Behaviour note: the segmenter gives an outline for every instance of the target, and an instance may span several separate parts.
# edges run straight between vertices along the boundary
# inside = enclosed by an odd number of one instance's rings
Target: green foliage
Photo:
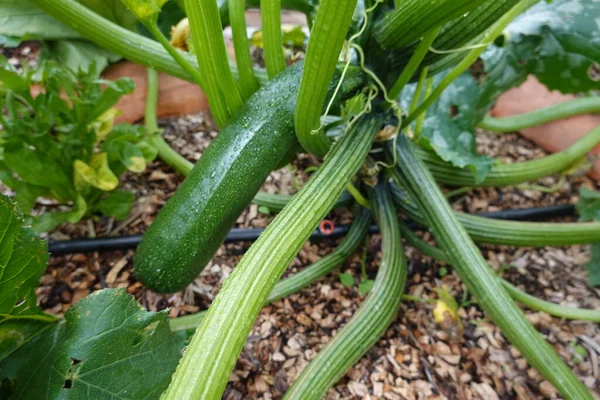
[[[0,335],[3,339],[0,343],[0,379],[3,399],[34,398],[115,398],[126,399],[157,398],[166,388],[179,360],[184,338],[169,331],[167,312],[153,313],[145,311],[124,289],[99,291],[82,300],[67,311],[63,321],[42,312],[36,304],[35,289],[45,268],[48,257],[46,244],[37,238],[31,229],[22,227],[25,222],[13,203],[4,195],[0,195],[0,220],[6,221],[0,233]]]
[[[161,11],[162,7],[168,0],[120,0],[130,12],[141,22],[146,25],[149,24],[156,24],[159,15]]]
[[[43,313],[36,303],[35,289],[44,270],[48,259],[47,246],[35,236],[31,229],[23,227],[24,221],[16,206],[6,196],[0,195],[0,221],[3,221],[0,230],[0,338],[0,360],[5,358],[14,351],[48,328],[55,318]]]
[[[0,179],[16,193],[15,198],[24,213],[30,213],[38,196],[50,197],[67,206],[67,210],[44,214],[33,219],[34,229],[39,232],[48,230],[65,221],[76,222],[84,216],[96,212],[121,218],[125,217],[133,202],[133,195],[120,194],[116,197],[111,193],[118,187],[118,176],[127,169],[138,173],[145,169],[146,161],[154,156],[142,128],[126,124],[113,125],[114,118],[118,113],[113,107],[122,95],[129,93],[134,89],[133,81],[124,78],[113,82],[95,80],[95,66],[90,66],[88,71],[75,73],[68,69],[57,67],[55,63],[46,62],[41,70],[18,73],[5,62],[0,72],[2,82],[0,89],[0,106],[5,114],[0,117],[3,130],[0,136]],[[35,97],[30,92],[34,75],[40,76],[40,87],[45,88]]]
[[[9,47],[17,47],[22,40],[45,40],[46,50],[40,56],[41,61],[48,59],[54,60],[59,64],[69,67],[76,72],[80,70],[88,71],[91,65],[95,63],[97,73],[101,72],[109,63],[118,61],[121,57],[94,44],[85,40],[81,35],[53,18],[38,8],[34,0],[7,0],[0,3],[0,44]],[[135,17],[121,4],[120,0],[79,0],[80,3],[107,19],[127,29],[134,30],[136,26]]]
[[[455,166],[460,168],[467,167],[473,172],[477,182],[482,182],[491,169],[493,162],[492,158],[478,154],[474,135],[473,110],[477,100],[478,92],[478,85],[469,74],[463,74],[451,84],[428,110],[423,125],[420,137],[419,144],[425,148],[433,149],[443,160],[451,163]],[[400,103],[404,109],[408,109],[416,90],[417,84],[410,84],[402,91]],[[434,86],[443,79],[444,74],[440,74],[434,78]]]
[[[600,58],[600,29],[597,18],[600,13],[600,3],[595,1],[569,0],[557,0],[552,2],[541,2],[520,16],[506,29],[504,42],[490,48],[483,56],[487,76],[482,86],[477,115],[481,118],[500,94],[513,87],[520,85],[530,73],[534,75],[551,90],[558,90],[564,93],[578,93],[600,88],[600,81],[591,77],[593,66]]]
[[[170,332],[166,312],[156,313],[147,312],[123,289],[108,289],[96,292],[80,301],[66,312],[64,320],[23,346],[0,364],[0,378],[4,380],[3,385],[9,386],[13,398],[64,398],[69,399],[92,398],[111,398],[128,399],[157,398],[166,389],[178,362],[184,339]]]
[[[354,278],[351,274],[347,273],[341,273],[339,277],[340,281],[343,285],[347,287],[351,287],[354,286],[355,282]]]
[[[89,72],[91,70],[95,70],[97,74],[106,68],[110,63],[118,61],[121,57],[96,45],[94,43],[83,40],[60,40],[46,42],[40,55],[40,62],[44,62],[48,60],[52,60],[58,65],[67,66],[72,70],[76,72],[81,71]]]
[[[45,12],[39,9],[33,0],[5,0],[0,3],[0,35],[4,36],[3,43],[7,45],[17,46],[22,40],[37,39],[53,40],[58,39],[76,39],[82,37],[79,33],[57,21]]]
[[[600,221],[600,193],[595,191],[584,188],[582,188],[580,192],[580,198],[576,205],[577,212],[578,212],[580,221]],[[589,262],[584,265],[584,267],[587,271],[588,275],[588,281],[591,286],[600,286],[600,243],[596,243],[591,246],[591,258]]]

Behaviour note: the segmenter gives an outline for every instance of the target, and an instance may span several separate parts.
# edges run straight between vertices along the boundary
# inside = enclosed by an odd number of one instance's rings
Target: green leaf
[[[584,188],[581,188],[580,193],[580,197],[576,205],[576,209],[579,215],[579,221],[600,221],[600,193],[596,191]]]
[[[2,0],[0,4],[0,35],[11,38],[13,42],[17,40],[29,40],[33,39],[40,40],[77,39],[82,39],[80,34],[59,22],[38,8],[34,0]],[[127,29],[134,30],[136,25],[135,17],[123,6],[119,0],[79,0],[79,2],[105,18]]]
[[[127,29],[134,31],[136,30],[137,21],[134,15],[124,6],[120,0],[77,0],[82,4],[101,16]]]
[[[81,196],[77,196],[75,203],[71,210],[67,211],[47,212],[37,216],[32,217],[32,227],[35,233],[38,234],[50,231],[62,223],[66,222],[75,223],[82,219],[86,213],[88,209],[85,199]]]
[[[81,160],[76,160],[73,165],[75,186],[80,193],[86,193],[86,185],[90,185],[104,191],[113,191],[118,185],[118,178],[111,170],[108,164],[108,158],[106,153],[100,153],[93,156],[89,165]]]
[[[1,45],[8,48],[14,48],[18,46],[22,41],[21,39],[17,37],[0,34],[0,45]]]
[[[171,31],[182,19],[186,18],[186,15],[182,8],[177,3],[177,1],[168,1],[162,8],[162,10],[158,18],[157,24],[160,31],[167,37],[171,37]],[[154,40],[154,37],[143,24],[139,23],[138,29],[141,34]],[[227,7],[224,7],[226,12],[227,14]]]
[[[124,5],[136,16],[138,20],[144,24],[155,24],[161,11],[162,7],[168,0],[121,0]]]
[[[600,221],[600,192],[583,188],[580,191],[580,197],[576,205],[576,209],[579,215],[579,221]],[[600,286],[600,243],[596,243],[591,246],[591,260],[583,266],[588,274],[588,283],[592,286]]]
[[[342,273],[339,277],[342,284],[347,287],[351,287],[354,286],[355,283],[354,278],[351,274],[346,273]]]
[[[8,90],[19,91],[28,89],[29,86],[26,80],[20,75],[16,72],[6,69],[0,68],[0,89],[4,90]]]
[[[123,220],[127,218],[131,210],[136,197],[133,193],[124,191],[112,191],[106,196],[96,205],[95,209],[104,215],[114,217],[118,220]]]
[[[258,207],[258,212],[265,215],[271,215],[271,212],[269,208],[265,206],[262,206]]]
[[[41,53],[41,62],[49,60],[55,61],[58,65],[65,66],[76,72],[82,71],[89,72],[92,66],[95,66],[96,77],[111,63],[120,60],[121,56],[104,49],[93,43],[82,40],[59,40],[45,43],[47,48]]]
[[[305,41],[307,37],[302,28],[302,26],[286,26],[282,26],[283,36],[282,40],[284,45],[287,46],[300,48],[304,46]]]
[[[592,78],[591,73],[594,63],[600,61],[600,26],[597,19],[600,14],[600,2],[581,0],[556,0],[552,2],[540,2],[515,20],[506,28],[503,46],[493,46],[482,56],[488,76],[483,84],[481,98],[479,102],[477,116],[481,118],[493,103],[499,94],[522,83],[529,74],[533,74],[551,90],[558,90],[564,93],[578,93],[600,88],[600,80]]]
[[[55,192],[64,199],[70,199],[75,198],[69,174],[59,165],[52,159],[40,151],[35,151],[27,148],[23,145],[12,147],[12,146],[4,148],[4,161],[7,167],[18,174],[26,182],[34,185],[47,188]]]
[[[127,142],[121,142],[120,153],[121,160],[123,164],[130,171],[138,173],[143,172],[146,168],[146,161],[144,155],[140,149],[135,145],[131,143]]]
[[[5,196],[0,194],[0,253],[0,338],[0,361],[43,331],[54,321],[54,317],[44,314],[36,303],[35,289],[44,270],[49,256],[47,250],[46,243],[38,239],[30,228],[23,228],[24,220],[14,204]]]
[[[99,83],[105,86],[105,88],[90,114],[90,119],[95,120],[104,114],[118,102],[122,96],[133,92],[135,88],[135,84],[131,78],[120,78],[114,81],[104,80],[97,80],[96,83]]]
[[[166,312],[155,313],[147,312],[124,289],[110,290],[96,292],[80,301],[66,312],[64,321],[26,345],[0,364],[0,378],[8,380],[12,385],[13,398],[34,399],[158,399],[169,383],[177,365],[183,345],[183,338],[170,332]]]
[[[150,162],[155,160],[158,155],[158,151],[156,147],[147,142],[147,141],[144,140],[137,143],[135,143],[135,145],[141,152],[146,162]]]
[[[80,38],[82,36],[70,28],[58,22],[39,8],[37,6],[34,0],[3,0],[0,4],[0,35],[8,36],[15,40],[18,38],[24,40],[36,39],[41,40],[70,39]]]
[[[481,182],[489,172],[493,164],[493,160],[490,156],[480,155],[477,151],[473,125],[473,110],[478,94],[478,85],[468,73],[462,75],[451,84],[428,110],[423,126],[419,143],[424,147],[433,149],[439,157],[457,167],[463,168],[468,167],[473,173],[477,182]],[[411,99],[416,89],[416,84],[409,85],[402,94],[403,99],[409,93]],[[439,82],[443,77],[442,73],[434,79]],[[405,109],[407,109],[407,100],[405,100]]]
[[[360,283],[358,289],[361,294],[365,295],[369,293],[372,289],[374,285],[374,281],[372,280],[365,280]]]
[[[16,193],[13,199],[18,205],[20,210],[25,214],[29,214],[33,208],[37,199],[38,198],[47,195],[49,191],[49,189],[38,186],[19,181],[18,181],[16,186],[12,188],[16,191]]]

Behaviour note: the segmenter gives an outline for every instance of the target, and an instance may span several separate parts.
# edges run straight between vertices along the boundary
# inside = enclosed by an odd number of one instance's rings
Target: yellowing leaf
[[[113,107],[109,109],[100,116],[96,121],[92,123],[93,128],[96,134],[96,143],[98,143],[105,139],[108,134],[113,130],[115,118],[121,114],[121,111]]]
[[[447,318],[450,317],[455,320],[457,319],[456,311],[449,307],[444,301],[438,300],[436,302],[436,306],[433,311],[434,318],[438,324],[443,325],[445,324]]]
[[[80,160],[75,160],[73,167],[74,167],[74,183],[76,190],[80,193],[84,193],[89,185],[95,180],[95,173],[93,169],[88,165],[84,162]]]
[[[124,5],[144,24],[154,24],[158,18],[159,13],[160,14],[162,7],[168,0],[121,0]]]
[[[133,157],[129,158],[129,163],[128,167],[132,172],[136,172],[138,173],[143,172],[146,168],[146,162],[144,158],[142,157]]]
[[[78,192],[85,192],[87,184],[105,191],[110,191],[115,189],[118,185],[118,179],[114,173],[109,169],[107,154],[105,153],[101,153],[93,156],[89,165],[79,159],[74,162],[74,180],[75,186]]]
[[[262,31],[258,30],[254,32],[250,40],[250,45],[259,48],[263,48],[263,36]]]
[[[91,167],[95,170],[97,179],[95,184],[92,185],[104,191],[110,191],[115,189],[118,185],[118,178],[110,169],[108,163],[108,158],[106,153],[102,153],[92,156]]]

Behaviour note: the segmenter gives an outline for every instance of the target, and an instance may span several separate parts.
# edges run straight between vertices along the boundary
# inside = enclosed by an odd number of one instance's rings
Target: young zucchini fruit
[[[300,63],[289,68],[252,96],[241,110],[210,144],[190,174],[160,212],[144,236],[134,258],[134,272],[137,278],[149,288],[157,292],[170,293],[183,289],[195,278],[210,260],[243,210],[251,201],[270,172],[275,168],[290,149],[297,144],[293,124],[293,116],[302,67]],[[344,79],[343,93],[350,93],[362,83],[361,75],[355,70]]]
[[[359,170],[384,119],[378,116],[364,116],[335,143],[319,169],[249,249],[224,284],[213,302],[203,323],[199,326],[179,364],[168,389],[163,395],[163,400],[197,399],[210,400],[220,399],[248,335],[261,308],[274,286],[307,239],[341,194],[349,181]]]
[[[291,400],[316,399],[325,398],[327,390],[337,382],[353,364],[357,362],[379,339],[388,328],[396,315],[402,298],[407,274],[407,265],[402,245],[396,213],[388,185],[380,185],[375,190],[373,209],[382,235],[382,259],[373,288],[352,318],[319,352],[315,358],[308,364],[286,394],[284,399]]]
[[[379,44],[385,49],[397,49],[412,44],[431,30],[440,26],[445,23],[468,13],[483,4],[486,0],[435,0],[431,1],[413,0],[406,0],[398,3],[393,11],[386,13],[384,17],[376,22],[373,33]]]
[[[506,337],[541,375],[551,382],[566,399],[592,399],[591,394],[550,346],[535,329],[507,293],[463,227],[457,219],[440,188],[421,160],[416,156],[414,146],[405,136],[400,135],[396,149],[391,147],[390,151],[397,151],[399,164],[398,183],[405,187],[418,204],[436,241],[443,250],[468,289],[478,300],[479,304],[486,314],[501,330]]]

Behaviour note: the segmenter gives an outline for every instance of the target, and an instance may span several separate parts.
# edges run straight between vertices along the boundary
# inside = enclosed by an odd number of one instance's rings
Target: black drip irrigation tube
[[[142,234],[125,236],[57,241],[49,241],[49,252],[53,255],[59,255],[75,253],[105,252],[112,251],[135,249],[142,239]],[[485,212],[474,214],[478,216],[493,219],[521,221],[536,220],[544,220],[573,215],[576,209],[573,205],[555,205],[543,207],[507,210],[495,212]],[[264,230],[264,228],[233,228],[225,240],[225,243],[242,242],[251,242],[256,240]],[[314,241],[332,238],[338,238],[346,235],[351,225],[340,225],[323,232],[320,228],[313,232],[310,239]],[[409,220],[409,226],[413,229],[423,229],[417,224]],[[373,225],[369,228],[369,233],[379,233],[377,226]]]

